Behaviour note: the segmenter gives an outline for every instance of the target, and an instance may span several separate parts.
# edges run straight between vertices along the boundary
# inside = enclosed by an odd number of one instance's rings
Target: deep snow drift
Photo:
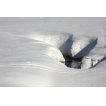
[[[104,32],[103,25],[105,26],[106,22],[106,18],[0,18],[0,86],[106,86],[106,75],[104,74],[106,69],[106,61],[105,54],[106,49],[102,48],[105,43],[104,36]],[[88,40],[87,38],[88,43],[84,43],[83,48],[84,48],[85,44],[90,46],[91,48],[90,44],[93,42],[93,46],[94,48],[88,53],[90,54],[84,54],[82,55],[87,55],[82,59],[86,58],[93,61],[94,62],[90,61],[93,65],[89,66],[87,66],[88,68],[92,66],[95,66],[90,69],[75,69],[66,67],[63,63],[59,62],[60,61],[64,61],[64,59],[60,51],[61,50],[63,54],[70,55],[74,48],[73,45],[74,46],[79,42],[73,42],[76,38],[82,42],[83,41],[81,41],[83,37],[88,38],[94,38],[92,39]],[[85,52],[88,51],[86,47]],[[84,66],[85,62],[82,61]],[[73,54],[74,57],[77,54]],[[78,49],[80,50],[76,52],[78,52],[82,49]],[[98,38],[98,43],[97,40],[96,38]],[[81,46],[79,45],[79,47],[83,47]],[[56,40],[51,40],[54,39]]]
[[[62,54],[66,56],[70,56],[70,51],[73,41],[73,34],[68,33],[64,33],[50,34],[36,34],[36,33],[32,35],[28,38],[30,38],[44,42],[58,48],[62,53]]]
[[[56,47],[62,52],[62,54],[67,56],[68,55],[69,57],[70,53],[70,49],[72,45],[72,34],[67,34],[63,33],[61,36],[61,34],[55,35],[50,36],[50,35],[46,37],[45,38],[43,41]]]
[[[89,51],[93,49],[97,43],[97,38],[83,37],[79,38],[78,38],[74,40],[72,46],[70,55],[71,53],[72,55],[72,57],[75,58],[81,58],[85,56],[85,55],[89,53]]]
[[[87,55],[83,57],[82,62],[81,68],[84,69],[86,69],[91,68],[95,66],[102,61],[104,61],[102,60],[106,58],[106,56],[105,52],[106,54],[105,49],[101,48],[94,48],[94,49],[90,51]]]

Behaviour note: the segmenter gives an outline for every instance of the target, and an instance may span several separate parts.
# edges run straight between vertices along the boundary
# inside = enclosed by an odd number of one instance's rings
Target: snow
[[[42,87],[46,86],[46,87],[50,86],[54,87],[62,87],[60,86],[67,87],[65,86],[79,87],[77,86],[83,87],[88,86],[86,87],[94,86],[98,87],[99,86],[106,86],[106,58],[103,56],[106,54],[105,50],[106,48],[101,48],[105,45],[104,34],[104,30],[103,25],[105,26],[106,22],[106,18],[89,18],[76,18],[72,17],[74,18],[0,18],[0,86],[31,86]],[[86,43],[80,43],[81,45],[86,47],[87,45],[93,46],[92,51],[90,46],[89,50],[89,54],[85,53],[87,48],[84,50],[84,54],[82,55],[85,55],[89,57],[89,59],[94,59],[94,60],[93,64],[96,65],[89,69],[77,69],[69,68],[59,61],[64,61],[64,59],[62,55],[62,53],[67,54],[70,52],[71,48],[76,41],[79,40],[82,42],[82,38],[83,40],[88,42]],[[92,45],[91,42],[95,43]],[[70,42],[73,41],[77,40],[74,42]],[[98,37],[98,41],[97,43],[97,39]],[[99,61],[98,65],[97,61]],[[79,43],[78,43],[77,48],[79,44]],[[64,46],[62,44],[63,42]]]
[[[96,48],[96,46],[94,49],[90,51],[87,55],[83,57],[82,62],[81,68],[84,69],[88,69],[93,67],[102,61],[104,61],[102,60],[106,58],[105,49],[104,47],[104,49],[100,48]]]
[[[61,62],[65,62],[65,60],[62,54],[59,49],[53,46],[49,45],[46,49],[45,47],[44,55],[45,54],[51,57],[56,60],[60,61]]]
[[[70,56],[70,49],[72,45],[73,41],[72,42],[73,38],[73,34],[67,33],[62,33],[50,34],[45,34],[35,33],[27,35],[28,36],[30,36],[28,38],[37,40],[42,41],[51,45],[58,48],[62,53],[63,54],[67,56]]]
[[[19,65],[23,64],[27,64],[28,66],[33,64],[35,63],[37,65],[41,65],[41,63],[43,67],[44,63],[46,65],[51,64],[49,63],[54,64],[53,62],[53,58],[54,60],[58,60],[57,62],[62,65],[64,65],[58,62],[59,61],[63,62],[65,61],[64,58],[59,49],[54,47],[54,46],[46,44],[46,43],[40,41],[34,40],[30,40],[26,38],[20,37],[15,36],[15,38],[13,37],[14,38],[10,37],[13,35],[4,34],[6,35],[4,36],[1,35],[0,37],[2,41],[0,42],[0,46],[1,50],[0,55],[1,59],[0,60],[0,65],[4,67],[9,65],[11,66],[12,64],[12,66],[16,65],[16,67],[19,63]],[[41,61],[44,60],[46,61]]]
[[[64,33],[62,34],[55,35],[49,36],[47,36],[43,41],[54,46],[58,48],[62,53],[63,54],[67,56],[71,55],[70,54],[70,51],[69,51],[72,45],[72,34],[68,34]]]
[[[71,50],[71,53],[69,54],[72,54],[73,59],[74,58],[80,58],[84,57],[87,53],[89,53],[90,50],[94,48],[94,47],[97,43],[97,38],[83,37],[75,39],[74,39]]]

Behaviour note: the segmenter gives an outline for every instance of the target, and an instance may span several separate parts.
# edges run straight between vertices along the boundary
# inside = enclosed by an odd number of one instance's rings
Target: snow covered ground
[[[62,86],[64,87],[69,86],[76,87],[81,86],[79,87],[86,86],[90,87],[97,86],[106,86],[106,56],[102,59],[100,58],[101,56],[106,54],[106,48],[102,48],[106,43],[104,34],[105,34],[104,26],[105,28],[106,26],[106,18],[89,18],[73,18],[45,18],[41,17],[43,18],[0,18],[0,86],[34,86],[38,87],[49,86],[55,86],[53,87]],[[69,44],[68,48],[72,48],[71,47],[72,35],[74,40],[76,38],[93,37],[98,38],[97,44],[93,49],[88,56],[89,58],[93,57],[95,60],[99,58],[100,62],[90,69],[75,69],[66,67],[63,63],[59,62],[60,61],[64,61],[64,59],[59,49],[62,47],[63,52],[70,53],[66,48],[67,47],[65,46]],[[55,42],[57,42],[59,46],[60,45],[58,48],[54,47]],[[67,41],[66,45],[63,45],[61,44],[65,41]],[[61,40],[61,39],[61,34],[63,38],[63,40]],[[52,43],[53,45],[50,44]]]

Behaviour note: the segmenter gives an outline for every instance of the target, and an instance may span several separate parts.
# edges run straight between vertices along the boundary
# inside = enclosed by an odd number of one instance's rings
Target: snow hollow
[[[36,86],[34,87],[55,86],[55,87],[59,86],[63,87],[68,86],[106,86],[106,74],[104,74],[106,69],[106,49],[104,45],[106,44],[105,37],[106,32],[105,28],[106,22],[106,18],[79,18],[73,18],[68,18],[0,18],[0,86]],[[72,64],[69,63],[73,60]],[[79,70],[75,68],[81,68]],[[68,68],[71,66],[73,68]]]
[[[74,68],[82,67],[80,66],[82,62],[81,61],[84,56],[89,53],[89,51],[93,49],[97,43],[97,38],[93,37],[84,37],[84,36],[80,38],[74,39],[73,38],[73,34],[67,33],[59,33],[55,34],[36,34],[34,35],[34,39],[37,40],[44,42],[53,46],[54,47],[58,48],[62,54],[60,55],[62,55],[66,58],[58,60],[60,59],[57,58],[62,56],[59,55],[56,57],[55,58],[52,56],[53,52],[52,50],[54,49],[46,50],[50,52],[46,53],[51,57],[54,58],[54,59],[64,63],[65,61],[66,66]],[[75,65],[71,65],[71,63],[73,64]],[[70,60],[70,61],[67,60],[71,59]],[[54,50],[55,51],[56,53],[56,50]],[[53,54],[56,55],[55,53]],[[67,64],[69,63],[70,65]]]

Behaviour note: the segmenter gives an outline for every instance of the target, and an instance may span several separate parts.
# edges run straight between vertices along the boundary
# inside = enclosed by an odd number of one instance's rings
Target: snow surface
[[[70,51],[73,41],[73,35],[69,33],[58,33],[56,34],[33,34],[28,38],[32,38],[33,39],[34,37],[35,40],[39,40],[49,44],[53,46],[58,48],[62,53],[63,54],[67,56],[70,56]]]
[[[98,48],[98,50],[93,52],[95,55],[102,50],[104,56],[106,50],[105,48],[101,48],[105,45],[104,34],[105,32],[103,26],[105,26],[106,24],[106,18],[76,18],[72,17],[74,18],[0,18],[0,86],[37,86],[35,87],[42,86],[40,87],[47,86],[56,86],[54,87],[61,86],[85,86],[106,86],[106,58],[104,58],[101,62],[90,69],[75,69],[66,67],[63,63],[59,62],[59,60],[59,59],[63,59],[59,50],[55,47],[49,44],[42,42],[42,40],[49,36],[54,35],[59,36],[58,33],[67,33],[71,36],[73,33],[73,38],[91,37],[95,37],[98,38],[98,42],[95,48]],[[58,61],[54,59],[59,56],[61,57],[58,59]],[[59,53],[59,55],[55,55],[53,54],[56,54]],[[98,54],[96,55],[100,55],[102,54]]]
[[[68,55],[69,56],[70,55],[70,51],[69,51],[72,45],[72,34],[67,34],[63,33],[61,36],[61,34],[57,35],[54,35],[50,36],[50,35],[46,37],[43,41],[56,47],[59,48],[59,49],[62,53],[63,54],[67,56]]]
[[[90,51],[87,55],[83,57],[82,62],[81,68],[84,69],[92,68],[93,67],[99,63],[99,62],[103,61],[104,58],[105,60],[106,56],[106,53],[105,55],[106,51],[104,47],[104,50],[103,48],[99,49],[101,48],[94,48],[94,49]]]
[[[75,39],[74,39],[71,50],[71,53],[69,54],[72,54],[73,59],[74,58],[80,58],[84,57],[87,53],[89,53],[90,50],[94,48],[94,47],[97,43],[97,38],[96,38],[83,37]]]

